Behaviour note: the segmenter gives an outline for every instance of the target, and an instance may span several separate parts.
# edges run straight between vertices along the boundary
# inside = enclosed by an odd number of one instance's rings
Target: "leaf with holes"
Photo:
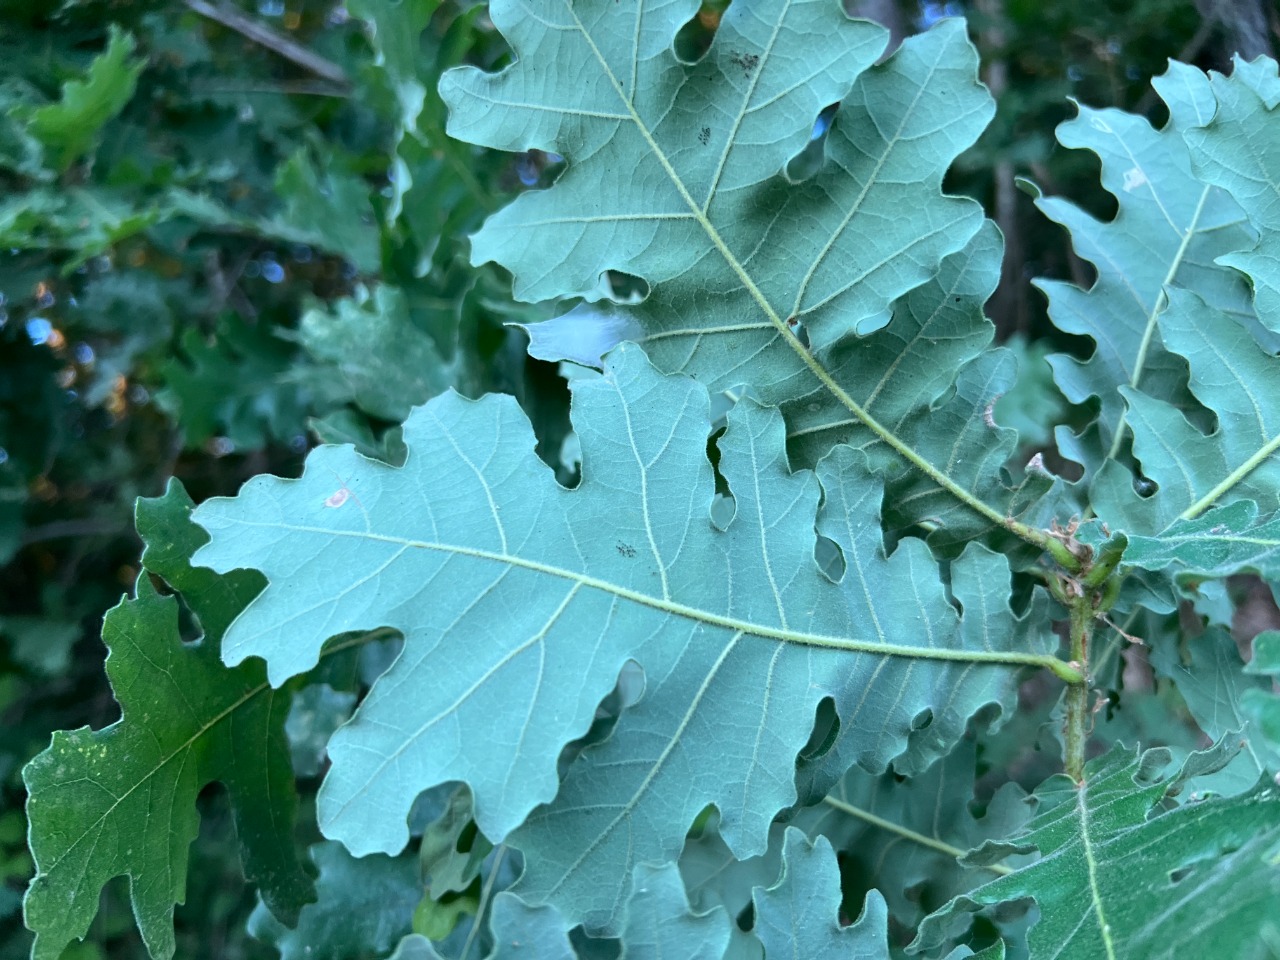
[[[261,655],[275,683],[311,667],[327,635],[370,626],[392,626],[406,634],[406,650],[329,745],[333,766],[318,799],[321,829],[358,852],[398,852],[409,838],[404,819],[418,791],[451,779],[470,784],[478,827],[494,842],[505,838],[527,856],[519,893],[534,902],[550,902],[593,929],[615,930],[635,862],[673,860],[695,815],[712,802],[722,811],[721,832],[739,854],[762,851],[773,815],[796,799],[788,771],[809,735],[818,701],[831,696],[850,735],[845,756],[877,772],[893,761],[916,770],[952,746],[977,708],[993,701],[1009,711],[1017,665],[1042,665],[1070,677],[1074,670],[1050,654],[1056,642],[1037,615],[1018,618],[1008,607],[1009,569],[1004,559],[974,544],[952,566],[955,602],[980,618],[960,617],[923,542],[908,539],[886,556],[879,531],[880,488],[855,450],[840,447],[813,472],[789,472],[779,414],[746,400],[731,412],[718,459],[737,511],[724,530],[711,523],[715,481],[707,456],[708,394],[692,380],[658,375],[635,347],[625,346],[612,357],[605,377],[575,382],[574,421],[583,449],[583,482],[565,491],[535,459],[528,422],[509,399],[491,397],[475,403],[447,394],[415,412],[403,428],[409,455],[402,469],[362,459],[347,447],[313,451],[300,481],[255,478],[234,499],[207,501],[195,515],[214,537],[197,559],[222,571],[253,563],[270,584],[232,627],[223,646],[229,663]],[[609,739],[584,751],[560,783],[556,762],[565,744],[583,734],[629,659],[645,672],[643,695],[619,719]],[[844,577],[832,583],[814,562],[816,528],[843,551]]]
[[[1159,315],[1158,332],[1167,347],[1187,359],[1190,367],[1190,392],[1217,421],[1209,430],[1193,424],[1175,405],[1136,389],[1122,388],[1133,438],[1133,451],[1151,488],[1141,497],[1128,472],[1112,461],[1097,475],[1091,493],[1094,511],[1111,526],[1139,536],[1163,536],[1178,523],[1193,520],[1214,505],[1225,506],[1245,499],[1252,502],[1262,517],[1270,518],[1280,507],[1280,393],[1280,359],[1263,351],[1244,326],[1236,324],[1189,291],[1170,289],[1167,308]]]
[[[819,0],[728,7],[706,56],[694,63],[682,62],[674,38],[699,5],[687,1],[587,9],[548,2],[535,17],[517,3],[494,3],[491,16],[517,52],[518,62],[496,76],[465,68],[445,74],[441,86],[454,136],[504,150],[544,149],[563,154],[569,167],[550,190],[527,193],[488,220],[474,240],[474,261],[495,260],[514,272],[516,296],[532,300],[572,297],[600,300],[610,270],[643,279],[648,299],[625,311],[660,369],[687,371],[717,389],[747,383],[767,403],[814,389],[825,375],[812,354],[852,333],[882,326],[895,299],[932,277],[943,257],[963,246],[983,222],[976,203],[943,194],[940,181],[952,159],[978,136],[994,112],[991,98],[976,80],[977,60],[959,21],[947,21],[907,43],[886,63],[873,66],[887,39],[880,26],[847,19],[837,4]],[[824,144],[825,162],[810,178],[793,183],[787,165],[807,145],[820,110],[835,102],[840,106]],[[534,353],[555,354],[559,326],[533,326]]]
[[[1165,402],[1194,411],[1197,404],[1185,393],[1186,365],[1156,333],[1157,318],[1166,303],[1166,289],[1191,289],[1222,311],[1236,315],[1251,314],[1247,288],[1236,274],[1215,262],[1220,255],[1249,246],[1254,239],[1243,212],[1227,192],[1195,177],[1183,135],[1211,119],[1216,105],[1203,72],[1172,62],[1167,73],[1152,83],[1169,108],[1169,122],[1158,131],[1142,116],[1080,106],[1078,117],[1059,126],[1058,139],[1066,147],[1092,150],[1102,162],[1102,186],[1116,198],[1119,211],[1110,222],[1099,221],[1066,199],[1037,195],[1037,205],[1045,214],[1068,229],[1077,254],[1094,265],[1099,277],[1087,291],[1064,281],[1039,280],[1036,284],[1048,295],[1050,319],[1060,330],[1093,338],[1096,348],[1086,362],[1061,353],[1050,358],[1058,384],[1068,399],[1080,404],[1095,396],[1101,401],[1099,416],[1085,438],[1074,439],[1065,431],[1058,432],[1065,451],[1093,470],[1122,450],[1126,409],[1119,388],[1127,385]]]
[[[1211,122],[1188,132],[1187,139],[1196,172],[1206,181],[1233,196],[1259,233],[1257,244],[1223,255],[1218,261],[1247,273],[1252,283],[1258,319],[1270,330],[1280,334],[1280,82],[1276,78],[1274,61],[1270,61],[1269,75],[1261,71],[1266,61],[1258,60],[1253,69],[1237,60],[1236,69],[1230,77],[1213,73],[1207,81],[1217,106]]]

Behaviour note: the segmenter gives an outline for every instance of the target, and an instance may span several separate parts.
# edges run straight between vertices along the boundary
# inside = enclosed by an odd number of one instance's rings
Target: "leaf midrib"
[[[802,362],[827,390],[868,428],[910,463],[970,508],[1002,528],[1043,549],[1052,549],[1050,538],[1043,532],[1005,515],[974,495],[914,450],[911,446],[882,424],[848,394],[796,336],[728,246],[701,206],[696,201],[642,119],[603,55],[570,3],[566,2],[565,8],[637,130],[703,231],[778,333]],[[780,23],[790,5],[789,1],[778,15]]]
[[[1092,910],[1095,915],[1107,960],[1116,960],[1116,954],[1109,924],[1103,907],[1098,877],[1098,865],[1093,846],[1088,807],[1088,781],[1082,781],[1077,788],[1076,806],[1079,821],[1083,855],[1086,863]]]
[[[1067,663],[1056,656],[1014,652],[986,651],[911,646],[809,633],[754,623],[654,596],[596,577],[547,563],[493,550],[384,534],[232,517],[225,517],[224,523],[290,533],[350,538],[485,560],[554,577],[671,615],[746,635],[800,645],[895,657],[1047,668],[1068,682],[1079,682],[1081,675]]]

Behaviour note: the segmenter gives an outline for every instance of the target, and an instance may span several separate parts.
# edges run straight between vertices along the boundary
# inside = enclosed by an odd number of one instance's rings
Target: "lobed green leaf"
[[[173,909],[185,897],[188,847],[198,831],[197,794],[207,783],[222,781],[232,796],[244,870],[276,913],[292,922],[311,895],[311,882],[297,858],[292,835],[296,801],[288,746],[283,729],[290,697],[267,686],[261,666],[223,667],[218,648],[228,624],[263,586],[262,577],[248,570],[220,576],[190,566],[187,559],[205,537],[189,520],[193,505],[180,484],[172,480],[164,498],[138,500],[138,527],[146,548],[134,599],[123,601],[105,615],[102,637],[110,651],[105,668],[124,716],[105,730],[57,731],[50,746],[24,768],[31,847],[37,871],[24,900],[25,923],[37,933],[33,958],[56,958],[71,940],[84,937],[98,908],[100,890],[111,877],[128,875],[134,912],[144,941],[153,957],[169,958],[174,954]],[[152,573],[180,591],[205,631],[199,644],[185,645],[178,631],[178,598],[159,594],[151,579]]]

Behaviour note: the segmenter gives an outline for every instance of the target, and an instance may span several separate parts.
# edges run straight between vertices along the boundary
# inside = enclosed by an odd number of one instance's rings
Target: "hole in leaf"
[[[832,104],[821,111],[814,125],[810,139],[806,146],[787,163],[784,176],[792,183],[802,182],[816,175],[825,162],[825,144],[839,104]]]
[[[367,687],[372,685],[378,678],[390,668],[400,653],[404,643],[403,636],[397,633],[386,639],[380,639],[365,643],[357,648],[357,670],[361,683]],[[335,645],[358,634],[342,634],[329,639],[326,645]]]
[[[611,270],[606,273],[606,278],[611,299],[620,304],[637,304],[645,300],[649,294],[649,284],[641,278],[619,271]]]
[[[1169,871],[1169,881],[1171,885],[1175,885],[1179,883],[1189,875],[1194,872],[1194,865],[1187,865],[1176,869]]]
[[[683,25],[677,33],[673,45],[673,50],[679,62],[689,65],[697,64],[710,49],[723,14],[729,3],[727,2],[704,2],[696,15]]]
[[[717,808],[714,804],[709,804],[700,811],[687,832],[687,839],[699,839],[709,831],[714,831],[719,824],[719,816]]]
[[[600,743],[608,738],[622,713],[642,699],[647,683],[647,679],[642,666],[634,660],[628,660],[623,664],[614,688],[598,704],[592,724],[584,736],[566,745],[557,760],[562,777],[571,762],[579,756],[583,750],[592,745]]]
[[[1141,497],[1145,499],[1150,497],[1155,494],[1158,489],[1158,485],[1150,479],[1141,475],[1134,476],[1133,485],[1134,491]]]
[[[840,583],[846,571],[846,562],[841,549],[835,541],[819,534],[816,539],[814,550],[814,559],[823,575],[833,583]]]
[[[620,709],[625,709],[632,706],[640,700],[644,693],[646,684],[646,675],[640,664],[636,660],[628,659],[621,668],[615,691]]]
[[[459,833],[455,845],[455,850],[461,853],[465,853],[471,850],[478,833],[478,828],[474,820],[467,823]]]
[[[725,426],[712,432],[708,439],[706,451],[708,459],[712,466],[715,480],[715,492],[710,511],[713,524],[722,531],[728,528],[736,513],[736,503],[727,481],[719,469],[721,455],[718,446],[718,441],[725,431]]]
[[[569,933],[570,942],[577,956],[584,957],[590,957],[594,960],[616,960],[620,955],[622,944],[621,939],[599,939],[591,937],[585,932],[581,926],[576,926]]]
[[[565,167],[564,158],[557,154],[533,149],[517,155],[514,165],[514,173],[522,187],[543,189],[554,183]]]
[[[819,703],[815,712],[815,723],[808,742],[798,755],[801,762],[811,762],[820,758],[830,750],[838,737],[841,723],[832,697],[825,697]]]

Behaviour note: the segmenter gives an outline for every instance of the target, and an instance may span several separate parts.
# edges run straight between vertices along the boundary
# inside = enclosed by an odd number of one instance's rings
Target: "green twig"
[[[1093,628],[1095,613],[1094,605],[1090,598],[1082,595],[1072,599],[1069,605],[1070,613],[1070,654],[1072,663],[1078,666],[1085,677],[1069,685],[1066,694],[1065,747],[1064,768],[1066,773],[1079,784],[1084,778],[1085,747],[1088,737],[1089,708],[1088,701],[1087,664],[1088,646]]]

